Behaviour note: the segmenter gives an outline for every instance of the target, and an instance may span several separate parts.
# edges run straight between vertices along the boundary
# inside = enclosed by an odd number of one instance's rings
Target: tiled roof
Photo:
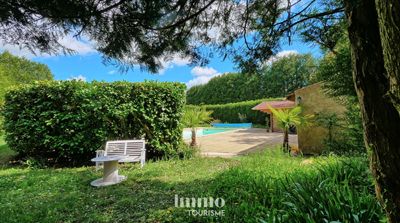
[[[283,100],[281,101],[273,101],[263,102],[252,108],[252,110],[269,110],[269,107],[266,105],[268,105],[275,109],[291,108],[295,107],[295,103],[296,102],[287,100]]]

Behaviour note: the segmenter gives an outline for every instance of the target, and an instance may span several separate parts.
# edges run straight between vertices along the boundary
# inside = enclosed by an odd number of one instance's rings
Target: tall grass
[[[213,191],[210,193],[217,197],[222,197],[226,199],[226,215],[222,219],[214,218],[206,219],[210,222],[218,221],[227,222],[378,222],[384,218],[382,209],[374,196],[374,190],[366,159],[362,157],[345,158],[341,157],[323,157],[307,159],[290,158],[273,150],[262,155],[245,158],[239,166],[234,167],[218,176],[212,185]]]
[[[280,181],[283,192],[282,202],[268,214],[267,222],[378,222],[383,215],[382,210],[375,198],[373,194],[373,186],[363,160],[355,159],[357,160],[343,160],[333,164],[319,165],[317,174],[313,175],[309,175],[301,174],[289,177],[284,180]]]

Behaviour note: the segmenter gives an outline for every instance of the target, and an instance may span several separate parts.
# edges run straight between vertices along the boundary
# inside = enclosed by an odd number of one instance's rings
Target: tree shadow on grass
[[[196,222],[200,219],[192,219],[186,214],[185,210],[175,207],[174,202],[175,195],[182,197],[204,197],[208,194],[207,187],[212,183],[213,179],[196,179],[176,180],[172,182],[165,180],[162,172],[158,173],[151,169],[149,171],[124,167],[121,172],[129,178],[120,184],[107,187],[95,188],[89,185],[91,181],[101,177],[101,172],[96,172],[93,167],[85,168],[45,169],[28,170],[24,169],[13,169],[3,170],[0,182],[0,202],[3,206],[0,210],[1,222],[8,222],[178,222]]]
[[[0,198],[2,222],[259,222],[259,219],[266,219],[273,209],[277,210],[285,206],[281,203],[285,202],[284,188],[276,181],[280,178],[284,179],[287,175],[270,176],[266,174],[260,174],[262,170],[255,172],[248,169],[237,167],[223,169],[213,175],[197,176],[197,173],[184,172],[185,176],[180,177],[180,170],[187,168],[183,164],[170,172],[164,166],[155,164],[150,168],[139,169],[136,165],[127,165],[122,167],[121,174],[128,176],[127,180],[117,185],[107,187],[95,188],[90,186],[90,182],[95,179],[101,177],[101,172],[96,172],[93,167],[79,168],[51,169],[36,170],[20,172],[12,170],[0,178]],[[226,202],[222,209],[226,212],[224,217],[189,216],[188,209],[175,207],[175,196],[200,198],[204,197],[223,198]]]
[[[1,145],[0,146],[0,165],[3,166],[8,165],[8,162],[12,160],[16,155],[17,153],[12,150],[5,144]]]

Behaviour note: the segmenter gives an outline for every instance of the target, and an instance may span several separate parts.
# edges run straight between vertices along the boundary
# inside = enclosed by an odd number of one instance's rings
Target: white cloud
[[[14,55],[22,57],[25,57],[30,58],[35,57],[35,55],[27,49],[21,48],[20,47],[16,45],[11,45],[3,43],[5,42],[0,41],[0,51],[7,51]]]
[[[196,78],[194,78],[186,83],[187,87],[190,88],[197,85],[200,85],[208,83],[212,78],[222,74],[223,73],[219,73],[218,71],[211,67],[202,67],[196,66],[191,70],[191,74]]]
[[[161,69],[159,69],[158,74],[162,74],[166,72],[165,71],[174,67],[175,66],[184,66],[190,63],[190,59],[189,57],[185,57],[179,54],[174,54],[172,55],[166,56],[164,57],[159,60],[161,64]]]
[[[89,41],[87,38],[83,38],[82,40],[76,40],[78,39],[71,37],[73,36],[66,36],[59,41],[60,44],[69,49],[74,50],[76,54],[81,55],[86,55],[91,53],[95,53],[96,51],[94,47],[94,43]]]
[[[289,55],[294,55],[299,54],[299,52],[295,50],[286,50],[279,52],[275,55],[271,57],[271,58],[267,60],[266,64],[270,64],[276,61],[281,58],[291,56]]]
[[[200,85],[208,83],[209,81],[212,77],[202,76],[198,77],[197,77],[187,82],[187,88],[190,88],[197,85]]]
[[[190,63],[190,58],[186,57],[183,57],[183,58],[177,55],[175,55],[170,63],[174,64],[178,66],[184,66]]]
[[[117,73],[117,70],[112,70],[107,72],[109,73],[107,74],[112,74],[110,75]]]
[[[280,57],[285,57],[295,54],[299,54],[299,52],[295,50],[283,50],[285,51],[278,52],[275,57],[282,58]]]
[[[80,40],[76,39],[71,36],[65,36],[59,40],[59,43],[65,47],[69,49],[74,50],[76,55],[86,55],[97,52],[94,47],[94,43],[89,41],[88,40],[87,38],[83,38]],[[59,56],[57,55],[51,55],[37,51],[34,52],[34,53],[27,49],[17,45],[13,45],[7,44],[2,41],[0,41],[0,51],[8,51],[13,54],[19,56],[28,58],[43,57],[50,57]],[[60,55],[63,52],[60,52],[62,51],[56,53]]]
[[[212,76],[218,73],[214,68],[208,67],[201,67],[197,66],[195,67],[191,70],[191,74],[198,77],[201,76]]]
[[[291,5],[295,2],[293,0],[287,1],[289,0],[279,0],[277,1],[278,5],[278,8],[281,9],[287,9],[289,5],[289,1]]]
[[[67,79],[69,80],[73,80],[82,81],[86,82],[87,78],[86,77],[82,75],[77,75],[79,76],[72,76],[69,78]]]

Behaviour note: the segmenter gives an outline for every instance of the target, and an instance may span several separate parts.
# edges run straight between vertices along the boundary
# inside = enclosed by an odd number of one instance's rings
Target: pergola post
[[[273,101],[263,102],[252,108],[252,110],[257,110],[266,113],[270,115],[270,122],[269,129],[272,133],[273,132],[275,131],[274,120],[274,116],[271,110],[269,109],[271,108],[278,109],[276,110],[289,109],[294,108],[296,105],[294,101],[288,100],[282,100],[280,101]]]
[[[270,114],[270,128],[271,132],[274,132],[274,117],[272,116],[274,116],[272,112],[268,114]]]

